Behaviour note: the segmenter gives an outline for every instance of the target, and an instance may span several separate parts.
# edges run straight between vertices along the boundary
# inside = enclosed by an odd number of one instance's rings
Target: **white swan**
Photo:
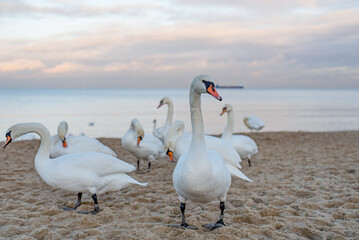
[[[137,170],[139,170],[140,159],[148,159],[148,168],[147,172],[150,172],[151,162],[160,156],[163,152],[163,143],[157,138],[151,135],[147,134],[145,136],[143,128],[141,124],[138,119],[133,119],[129,129],[122,138],[122,146],[127,150],[133,154],[137,159]]]
[[[249,166],[251,166],[251,157],[256,154],[258,153],[258,149],[257,145],[253,139],[247,136],[243,135],[233,135],[234,129],[234,119],[233,108],[231,104],[225,104],[222,109],[222,111],[220,115],[221,117],[226,112],[228,116],[227,120],[227,124],[225,128],[221,138],[225,141],[232,145],[240,155],[242,159],[247,159],[248,161]]]
[[[248,177],[239,170],[241,158],[232,145],[228,143],[222,139],[211,136],[205,135],[205,143],[208,150],[212,150],[216,151],[221,155],[224,160],[229,171],[230,171],[231,175],[242,179],[248,181],[253,182]],[[188,151],[191,144],[192,134],[184,131],[184,123],[178,119],[177,121],[173,122],[170,128],[166,137],[164,146],[164,150],[170,157],[171,161],[173,161],[173,157],[179,159],[181,155]]]
[[[231,176],[221,155],[215,151],[208,151],[205,144],[203,120],[201,110],[201,94],[207,92],[219,100],[221,100],[221,98],[215,89],[213,82],[209,82],[209,77],[205,75],[201,75],[194,78],[190,88],[190,105],[192,128],[192,140],[191,145],[187,152],[183,154],[178,161],[173,173],[173,184],[181,203],[180,207],[182,215],[182,223],[179,225],[168,225],[174,227],[189,228],[193,228],[186,223],[185,216],[185,204],[188,199],[196,202],[205,203],[215,200],[219,200],[221,212],[219,221],[214,224],[205,225],[206,228],[213,229],[224,226],[223,217],[225,206],[224,202],[231,183]]]
[[[265,125],[263,121],[258,117],[254,116],[246,116],[248,117],[244,117],[243,121],[247,128],[251,130],[251,133],[254,130],[260,131]]]
[[[112,156],[117,157],[116,153],[111,149],[103,144],[99,141],[97,139],[86,136],[66,136],[68,131],[68,125],[66,121],[62,121],[58,126],[58,134],[53,136],[51,139],[51,148],[50,157],[55,158],[67,154],[75,153],[90,152],[98,152],[111,155]]]
[[[51,143],[50,134],[46,127],[39,123],[20,123],[9,128],[6,135],[6,140],[4,148],[14,139],[24,134],[31,132],[38,134],[41,139],[41,143],[35,158],[35,168],[42,179],[49,185],[53,187],[62,189],[73,192],[78,192],[78,201],[74,208],[63,207],[64,210],[74,210],[81,205],[81,200],[82,192],[91,192],[94,203],[94,210],[89,212],[78,212],[81,213],[88,213],[95,214],[100,211],[97,199],[97,194],[113,191],[117,191],[131,184],[136,184],[144,186],[148,183],[141,183],[127,175],[126,173],[133,171],[135,167],[119,159],[109,155],[95,152],[85,153],[68,154],[57,158],[49,158]]]
[[[165,97],[161,99],[159,104],[157,108],[159,108],[162,106],[167,104],[168,105],[168,109],[167,116],[165,123],[162,127],[158,128],[157,129],[153,131],[153,135],[158,138],[163,142],[171,124],[172,124],[173,112],[173,104],[172,100],[168,97]]]

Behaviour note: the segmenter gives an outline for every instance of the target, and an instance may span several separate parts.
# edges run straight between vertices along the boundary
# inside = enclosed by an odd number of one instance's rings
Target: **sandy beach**
[[[12,142],[7,148],[0,151],[1,168],[0,173],[0,207],[0,239],[206,239],[333,239],[359,239],[359,130],[348,132],[267,132],[246,134],[254,139],[258,144],[259,152],[252,161],[254,165],[250,168],[246,162],[242,162],[243,171],[254,183],[245,182],[239,179],[232,179],[232,184],[228,194],[224,220],[227,226],[213,231],[206,230],[201,225],[217,221],[220,213],[219,202],[200,204],[189,201],[186,206],[187,223],[198,227],[198,230],[186,230],[167,227],[168,224],[180,223],[179,201],[172,184],[172,174],[175,164],[170,162],[168,158],[162,158],[152,163],[151,172],[147,174],[137,174],[133,172],[128,174],[140,181],[149,183],[148,187],[131,186],[120,191],[98,195],[101,211],[96,215],[84,215],[59,209],[59,205],[74,205],[77,199],[76,194],[48,186],[40,177],[34,168],[34,159],[39,146],[38,140]],[[136,159],[122,147],[120,138],[101,138],[99,140],[114,150],[123,161],[136,165]],[[92,210],[93,202],[89,194],[85,193],[83,197],[83,204],[78,210]],[[147,162],[141,161],[142,170],[147,168]]]

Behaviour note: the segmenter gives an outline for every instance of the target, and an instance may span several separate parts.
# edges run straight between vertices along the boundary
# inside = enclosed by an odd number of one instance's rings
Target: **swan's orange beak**
[[[217,99],[217,100],[222,101],[222,98],[218,93],[213,85],[212,84],[207,88],[207,92]]]
[[[66,148],[67,148],[67,143],[65,139],[61,142],[63,143],[63,147]]]
[[[142,137],[140,135],[137,140],[137,145],[139,145],[139,144],[142,139]]]
[[[166,153],[170,158],[170,161],[173,162],[174,161],[173,158],[173,152],[168,149]]]
[[[226,114],[226,108],[223,108],[221,113],[220,114],[221,117],[225,112]]]
[[[160,102],[157,108],[157,109],[161,107],[163,104],[163,102]]]
[[[10,133],[10,132],[6,134],[6,141],[3,147],[4,149],[12,140]]]

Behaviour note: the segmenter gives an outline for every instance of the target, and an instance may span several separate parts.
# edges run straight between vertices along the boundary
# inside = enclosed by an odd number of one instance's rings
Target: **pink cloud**
[[[13,72],[27,70],[34,70],[44,68],[45,66],[41,61],[37,60],[20,59],[16,59],[16,60],[0,62],[0,71],[3,72]]]
[[[86,65],[82,64],[83,63],[69,62],[64,62],[62,63],[57,65],[51,68],[44,69],[43,72],[45,73],[52,74],[63,73],[79,71],[83,71],[87,69]]]

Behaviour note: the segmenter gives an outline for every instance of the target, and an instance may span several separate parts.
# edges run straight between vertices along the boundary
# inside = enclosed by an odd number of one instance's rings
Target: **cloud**
[[[29,22],[29,32],[47,32],[41,25],[31,25],[33,14],[36,14],[36,21],[45,23],[52,29],[62,26],[57,34],[46,34],[34,39],[33,34],[23,37],[11,37],[11,31],[4,37],[0,36],[0,43],[2,50],[0,57],[0,79],[12,79],[22,77],[17,71],[31,70],[31,78],[38,79],[71,78],[70,85],[77,79],[76,86],[81,86],[81,81],[92,79],[100,79],[107,86],[116,85],[137,86],[141,80],[148,79],[148,83],[142,83],[141,86],[155,86],[149,82],[168,86],[183,87],[187,83],[181,79],[191,79],[195,75],[203,73],[219,77],[230,84],[240,81],[251,87],[268,87],[309,86],[314,82],[326,86],[328,81],[335,81],[333,76],[352,83],[358,77],[359,52],[359,7],[351,7],[352,1],[347,1],[347,7],[335,1],[307,0],[284,1],[278,0],[253,2],[228,0],[220,1],[165,1],[154,4],[147,4],[140,1],[135,4],[114,4],[108,1],[106,5],[94,5],[90,2],[86,7],[84,2],[76,3],[66,0],[53,0],[42,6],[19,1],[11,2],[0,0],[0,5],[8,7],[1,11],[17,12]],[[9,26],[25,19],[17,15],[7,18],[8,14],[2,14],[1,21]],[[82,28],[66,28],[66,24],[79,24]],[[278,14],[276,8],[285,7],[283,14]],[[54,24],[66,18],[64,25]],[[16,64],[8,59],[23,60]],[[23,29],[21,24],[15,29]],[[171,7],[177,2],[177,7]],[[262,10],[268,12],[262,15]],[[55,84],[49,81],[45,84]]]
[[[3,72],[12,72],[28,70],[32,70],[41,69],[45,67],[45,65],[39,60],[18,59],[17,59],[16,60],[0,62],[0,71]]]
[[[51,74],[66,73],[71,72],[84,71],[89,70],[89,67],[81,63],[71,62],[64,62],[62,63],[57,65],[51,68],[47,68],[43,70],[44,73]]]

